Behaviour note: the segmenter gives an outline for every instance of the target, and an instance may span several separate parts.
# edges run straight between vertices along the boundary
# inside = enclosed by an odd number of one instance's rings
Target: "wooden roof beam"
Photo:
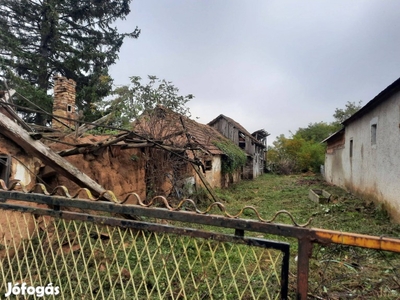
[[[2,113],[0,111],[0,124],[1,134],[2,134],[12,140],[21,147],[28,153],[40,159],[45,164],[51,167],[59,173],[82,187],[86,187],[87,188],[96,195],[104,194],[104,198],[108,200],[112,200],[111,196],[107,194],[105,189],[84,173],[60,156],[48,147],[38,140],[32,139],[28,132],[21,127]]]

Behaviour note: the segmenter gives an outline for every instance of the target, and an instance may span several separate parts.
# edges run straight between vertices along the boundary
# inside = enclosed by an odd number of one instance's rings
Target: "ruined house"
[[[252,179],[257,177],[262,174],[263,174],[265,166],[265,154],[267,142],[266,138],[270,135],[264,130],[259,130],[251,134],[241,125],[234,120],[222,114],[207,124],[213,127],[239,147],[245,151],[247,155],[247,162],[242,171],[242,177],[245,179]]]
[[[201,124],[162,106],[157,106],[153,111],[147,112],[133,123],[134,131],[147,138],[154,140],[160,146],[155,148],[147,148],[146,153],[148,157],[148,163],[146,169],[146,179],[154,178],[152,189],[164,194],[173,193],[178,193],[175,189],[203,187],[226,187],[231,183],[236,182],[240,179],[239,175],[239,171],[228,173],[223,173],[223,165],[226,154],[218,146],[218,142],[224,142],[236,147],[232,143],[211,126]]]
[[[4,183],[0,189],[6,188],[16,182],[11,179],[18,179],[22,185],[29,189],[33,188],[37,180],[36,175],[39,171],[42,162],[36,157],[25,151],[18,143],[6,136],[8,130],[0,125],[0,178]],[[0,210],[2,217],[0,220],[0,236],[2,240],[11,241],[12,239],[16,248],[24,239],[28,238],[33,231],[35,226],[35,221],[31,214],[25,214],[15,211],[6,211]],[[0,121],[3,122],[7,121],[18,126],[17,122],[20,121],[18,116],[8,105],[2,105],[8,102],[5,93],[0,93]],[[6,252],[1,242],[0,247],[0,259],[6,255],[14,255],[13,251]],[[21,231],[18,220],[24,220],[24,225],[26,230]],[[19,230],[20,234],[16,237],[13,236],[13,232]],[[6,202],[11,204],[15,201],[11,200]],[[34,205],[28,202],[23,205]]]
[[[240,179],[239,171],[223,172],[224,162],[229,161],[226,154],[218,146],[218,142],[225,142],[241,151],[232,143],[212,127],[196,122],[162,107],[157,107],[152,115],[148,114],[134,123],[133,131],[123,130],[111,136],[89,134],[80,129],[85,126],[90,127],[79,119],[79,115],[75,110],[75,82],[66,78],[56,76],[54,80],[54,98],[52,127],[26,124],[20,119],[18,124],[5,115],[0,122],[1,134],[0,144],[4,145],[4,149],[14,149],[7,144],[15,144],[16,151],[4,151],[0,153],[1,173],[6,182],[8,178],[21,179],[21,165],[17,162],[17,158],[23,162],[24,176],[30,176],[23,184],[42,182],[50,192],[59,185],[67,187],[72,195],[81,188],[87,188],[96,196],[109,196],[107,190],[113,191],[119,200],[131,193],[137,193],[141,199],[158,195],[182,197],[185,192],[188,196],[201,186],[209,191],[215,187],[225,187]],[[1,109],[6,113],[13,112],[4,104]]]
[[[400,176],[400,158],[398,154],[400,147],[399,133],[400,129],[400,79],[398,79],[370,101],[357,112],[343,122],[343,128],[323,141],[327,143],[324,173],[325,177],[328,182],[344,188],[367,200],[371,200],[384,205],[398,223],[400,219],[400,186],[397,181]]]
[[[39,159],[32,155],[27,153],[17,142],[9,138],[5,135],[7,130],[5,128],[1,128],[0,133],[0,177],[8,186],[10,179],[18,178],[23,185],[29,188],[33,186],[36,182],[35,174],[37,174],[41,163]],[[26,128],[27,126],[19,117],[10,106],[5,105],[15,91],[9,92],[0,92],[0,114],[3,121],[7,119],[10,122],[17,124],[18,123]]]
[[[130,193],[137,193],[143,200],[146,196],[144,164],[142,159],[141,161],[142,153],[141,146],[137,147],[128,142],[132,138],[132,134],[128,132],[122,132],[114,136],[110,135],[76,134],[78,130],[78,123],[72,120],[79,120],[79,115],[75,110],[75,83],[63,77],[55,77],[53,111],[53,115],[58,116],[58,119],[53,119],[52,124],[53,129],[63,132],[71,133],[62,136],[48,144],[51,149],[55,151],[67,161],[101,185],[104,189],[113,191],[118,198],[122,199]],[[53,168],[45,167],[40,171],[40,176],[51,186],[63,185],[73,190],[77,190],[80,186],[61,174],[55,174]]]
[[[22,184],[28,188],[32,188],[36,182],[35,172],[36,174],[38,172],[41,164],[40,160],[28,154],[17,144],[3,135],[1,130],[0,133],[0,177],[5,183],[7,187],[11,185],[10,179],[18,178]],[[10,241],[12,238],[14,245],[19,245],[21,241],[27,238],[31,232],[33,232],[35,225],[35,221],[31,214],[25,214],[15,211],[8,211],[0,210],[1,217],[0,222],[0,228],[6,228],[6,230],[0,230],[0,236],[3,242],[5,240]],[[15,238],[12,233],[15,229],[17,231],[20,225],[16,220],[24,220],[23,224],[26,226],[26,230],[24,230]],[[0,259],[6,255],[6,251],[1,247],[3,243],[0,243]],[[26,205],[32,205],[32,203],[23,203]],[[13,250],[8,254],[13,256]],[[7,202],[13,204],[13,200]]]
[[[109,194],[103,194],[110,189],[120,199],[133,192],[137,193],[142,199],[146,196],[145,192],[144,165],[140,159],[132,159],[132,157],[140,157],[142,152],[136,143],[127,142],[133,135],[129,132],[122,132],[116,136],[103,136],[86,134],[82,137],[70,133],[76,129],[77,115],[75,111],[75,83],[63,77],[55,77],[53,116],[52,128],[25,124],[17,115],[13,116],[13,110],[3,100],[0,112],[0,141],[1,173],[6,182],[9,178],[21,180],[24,185],[32,185],[37,182],[44,183],[50,191],[58,185],[64,185],[73,193],[84,187],[89,189],[95,196],[104,195],[109,198]]]

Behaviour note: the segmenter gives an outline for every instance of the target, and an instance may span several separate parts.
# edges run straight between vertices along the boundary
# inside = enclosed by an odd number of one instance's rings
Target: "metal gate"
[[[0,231],[0,273],[1,279],[0,294],[31,294],[38,299],[42,293],[47,298],[74,299],[78,298],[109,299],[121,298],[152,299],[287,299],[288,293],[289,244],[264,240],[265,234],[297,239],[297,269],[294,273],[297,282],[290,287],[296,299],[307,299],[310,262],[314,244],[326,245],[334,244],[400,253],[400,239],[372,236],[306,227],[298,224],[292,219],[293,225],[273,223],[276,216],[282,213],[291,216],[288,212],[280,211],[270,220],[264,220],[253,207],[245,207],[236,215],[230,215],[221,203],[214,203],[205,211],[199,211],[191,200],[184,200],[176,207],[171,207],[164,197],[156,197],[148,204],[142,203],[137,195],[133,194],[128,197],[137,197],[140,205],[128,205],[96,200],[88,196],[89,200],[72,197],[64,190],[62,196],[49,195],[43,188],[41,194],[7,190],[0,191],[0,209],[7,210],[1,214]],[[257,220],[241,219],[247,209],[257,216]],[[400,266],[392,265],[389,271],[397,277],[396,271]],[[396,290],[391,299],[397,298]]]
[[[56,299],[287,299],[288,288],[289,244],[271,241],[256,237],[244,237],[244,230],[263,223],[200,212],[193,206],[194,211],[187,211],[190,201],[183,204],[179,210],[171,208],[148,207],[82,199],[60,196],[2,190],[0,194],[0,209],[3,209],[0,225],[0,283],[1,296]],[[194,224],[200,224],[203,229],[196,229]]]

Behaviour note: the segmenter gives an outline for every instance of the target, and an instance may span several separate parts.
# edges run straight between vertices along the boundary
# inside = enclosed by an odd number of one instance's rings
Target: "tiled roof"
[[[224,154],[219,148],[215,146],[213,142],[224,140],[228,140],[214,128],[208,125],[199,123],[187,117],[174,112],[173,111],[162,106],[158,106],[149,114],[145,114],[138,120],[133,123],[134,129],[137,132],[155,140],[162,140],[165,146],[167,145],[179,148],[185,148],[190,144],[194,148],[200,148],[212,154]]]

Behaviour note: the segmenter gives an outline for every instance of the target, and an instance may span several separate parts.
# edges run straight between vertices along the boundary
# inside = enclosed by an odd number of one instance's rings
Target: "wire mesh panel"
[[[173,234],[166,230],[172,226],[154,225],[154,231],[140,229],[128,226],[101,225],[88,221],[68,220],[44,216],[33,217],[31,214],[8,211],[3,214],[3,220],[0,224],[1,241],[0,290],[1,295],[24,295],[33,299],[43,296],[47,299],[126,299],[279,299],[287,293],[287,275],[288,245],[257,239],[242,238],[214,233],[208,235],[203,232],[197,236],[197,231],[177,227]],[[133,221],[122,221],[126,225]]]

